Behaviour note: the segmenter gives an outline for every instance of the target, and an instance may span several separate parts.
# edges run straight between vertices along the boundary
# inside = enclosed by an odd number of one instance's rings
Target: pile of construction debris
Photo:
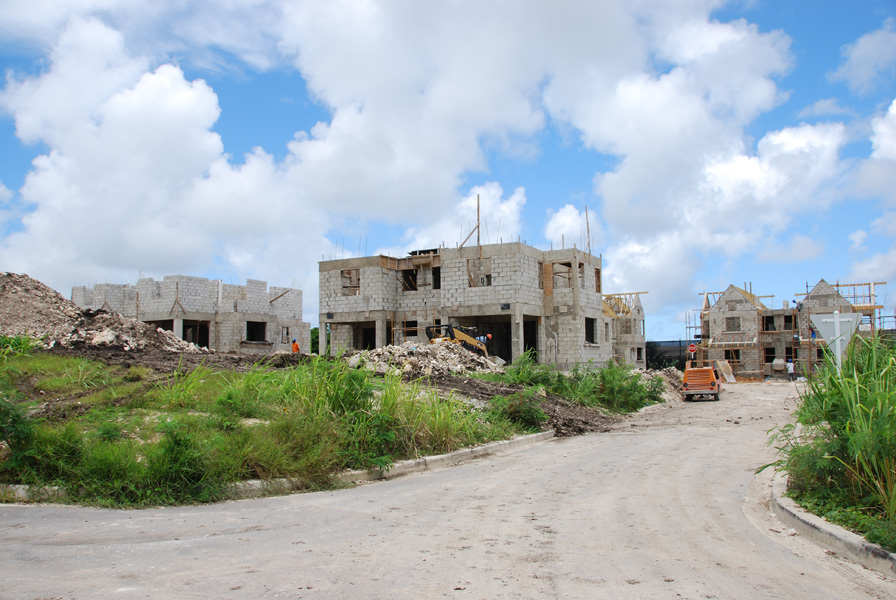
[[[453,343],[439,343],[435,344],[406,342],[400,345],[391,345],[367,351],[358,351],[347,353],[344,357],[353,368],[358,367],[365,368],[380,374],[395,374],[413,378],[425,376],[439,376],[469,372],[503,372],[503,369],[494,362]]]
[[[101,347],[119,348],[126,351],[139,350],[157,350],[182,353],[196,353],[204,351],[193,344],[181,340],[172,333],[120,315],[103,311],[82,310],[75,304],[44,284],[25,275],[4,272],[0,272],[0,336],[26,336],[40,340],[45,349],[58,346],[69,347],[83,345]]]
[[[639,369],[634,372],[640,373],[644,382],[648,381],[655,377],[660,377],[664,383],[664,390],[662,396],[663,402],[668,403],[682,402],[682,396],[681,394],[683,373],[675,367],[668,367],[661,370],[643,370]]]

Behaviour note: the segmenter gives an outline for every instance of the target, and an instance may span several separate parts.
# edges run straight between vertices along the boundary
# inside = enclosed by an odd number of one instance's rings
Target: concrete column
[[[173,331],[174,335],[178,337],[179,339],[183,339],[183,319],[178,319],[176,317],[173,321]]]
[[[579,270],[580,257],[578,251],[573,253],[571,280],[572,285],[573,307],[573,315],[576,317],[581,317],[582,313],[580,305],[580,293]],[[584,322],[580,325],[584,328]]]
[[[329,324],[325,322],[321,322],[319,328],[319,337],[318,352],[319,356],[326,356],[326,349],[327,329]],[[309,352],[313,352],[314,350],[310,348]]]
[[[376,341],[375,343],[377,348],[380,348],[386,345],[387,335],[387,324],[385,315],[376,318]]]
[[[517,357],[521,356],[524,350],[524,339],[523,316],[521,313],[520,305],[515,302],[512,306],[513,318],[511,325],[511,337],[512,359],[516,359]]]

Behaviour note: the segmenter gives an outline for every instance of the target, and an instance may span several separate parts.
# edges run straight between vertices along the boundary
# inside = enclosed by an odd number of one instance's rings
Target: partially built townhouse
[[[602,258],[575,248],[543,251],[518,242],[413,251],[403,259],[382,255],[319,262],[321,354],[326,353],[327,331],[330,339],[329,353],[334,355],[348,349],[368,349],[406,342],[427,343],[426,326],[450,324],[476,328],[478,335],[491,334],[487,351],[509,362],[531,349],[539,361],[566,370],[578,365],[602,366],[614,359],[640,368],[645,366],[645,336],[644,313],[639,293],[602,295]]]
[[[885,282],[853,284],[829,284],[823,279],[804,294],[797,294],[789,301],[783,301],[781,308],[769,308],[762,300],[774,297],[754,295],[751,289],[730,285],[724,292],[704,293],[699,319],[693,326],[694,336],[699,342],[695,358],[699,361],[712,360],[727,360],[735,375],[746,377],[768,377],[785,373],[785,362],[793,360],[797,374],[807,375],[824,362],[825,342],[817,333],[811,319],[812,314],[849,313],[860,313],[859,335],[874,335],[882,322],[881,305],[877,303],[876,286],[883,286]]]
[[[293,338],[298,341],[302,352],[310,353],[310,324],[302,321],[302,291],[294,288],[268,287],[266,282],[249,279],[245,286],[226,284],[221,281],[175,274],[160,281],[143,277],[135,284],[98,284],[92,287],[78,286],[72,289],[72,301],[82,308],[115,312],[171,331],[180,338],[211,350],[265,355],[280,351],[289,351]]]

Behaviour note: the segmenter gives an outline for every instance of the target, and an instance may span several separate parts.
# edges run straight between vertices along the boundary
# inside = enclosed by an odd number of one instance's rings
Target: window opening
[[[642,347],[638,347],[637,350],[637,361],[642,361],[643,359],[643,349]]]
[[[417,274],[415,269],[401,270],[401,281],[404,291],[415,291],[418,289],[417,282]]]
[[[468,259],[467,264],[468,287],[487,287],[492,285],[491,258],[484,258],[482,259]]]
[[[433,267],[432,271],[433,285],[433,289],[441,289],[441,267]]]
[[[572,275],[572,265],[569,261],[565,263],[553,263],[552,267],[553,275],[553,285],[554,289],[571,289],[572,285],[571,281]]]
[[[585,341],[588,343],[596,343],[595,338],[595,319],[585,317]]]
[[[601,294],[601,269],[596,267],[594,271],[595,273],[595,287],[596,293]]]
[[[774,361],[776,357],[776,352],[774,347],[765,347],[764,350],[765,359],[765,363],[770,363]]]
[[[783,330],[787,331],[788,330],[794,330],[794,324],[793,315],[784,315],[784,323]]]
[[[736,363],[740,361],[740,349],[729,349],[725,351],[725,360]]]
[[[345,269],[341,270],[342,295],[346,296],[353,295],[360,295],[360,271],[359,267],[354,269]]]
[[[282,327],[281,330],[281,343],[285,344],[290,342],[289,331],[289,327]]]
[[[262,342],[266,341],[266,323],[262,322],[246,321],[246,341],[253,342]]]
[[[771,332],[776,331],[775,324],[775,320],[773,315],[771,316],[763,316],[763,330]]]

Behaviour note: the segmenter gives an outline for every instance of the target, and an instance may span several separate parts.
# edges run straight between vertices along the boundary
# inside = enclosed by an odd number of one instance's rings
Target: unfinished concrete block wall
[[[518,242],[414,253],[408,258],[370,257],[320,262],[321,326],[331,325],[332,352],[358,345],[357,331],[375,321],[377,325],[377,345],[381,345],[380,329],[389,324],[396,333],[396,342],[414,338],[413,332],[404,331],[409,323],[417,325],[417,340],[424,340],[423,327],[437,322],[479,327],[480,333],[495,332],[492,349],[510,361],[531,347],[538,352],[541,360],[566,368],[591,361],[602,365],[612,357],[612,348],[607,340],[586,344],[584,339],[585,319],[593,319],[599,332],[607,320],[603,315],[599,282],[600,259],[574,248],[545,252]],[[360,291],[354,296],[345,296],[343,282],[352,280],[352,268],[360,272]],[[554,262],[560,279],[565,276],[565,285],[554,286]],[[434,268],[439,268],[440,290],[435,285]],[[408,284],[408,277],[416,277],[417,289]],[[367,270],[377,264],[379,271]]]
[[[246,286],[226,284],[218,280],[178,275],[173,275],[159,281],[149,278],[141,278],[134,287],[130,285],[100,284],[92,288],[79,286],[72,289],[72,300],[83,308],[111,310],[128,317],[158,324],[170,329],[183,340],[195,334],[198,338],[189,340],[219,351],[236,351],[267,354],[280,350],[289,351],[292,337],[297,339],[303,351],[307,352],[310,345],[310,324],[302,321],[302,291],[293,288],[273,287],[268,291],[267,282],[249,279]],[[264,340],[259,342],[247,341],[248,322],[263,323]]]

